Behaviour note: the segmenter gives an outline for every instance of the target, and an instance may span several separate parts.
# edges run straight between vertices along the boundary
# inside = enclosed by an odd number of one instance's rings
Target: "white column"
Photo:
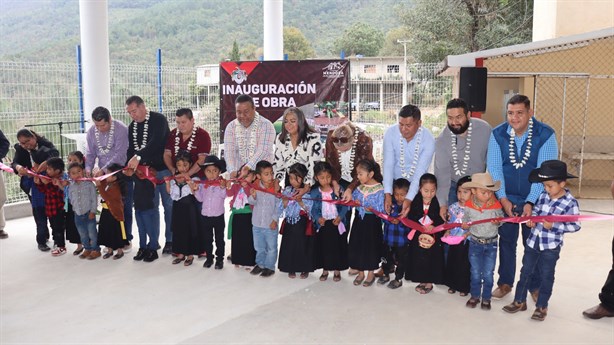
[[[84,118],[88,121],[86,128],[92,125],[91,120],[91,114],[94,109],[99,106],[104,106],[111,111],[110,78],[110,67],[108,31],[108,9],[107,0],[79,0],[81,45],[82,57],[83,90],[84,108]]]
[[[264,6],[263,16],[264,22],[264,42],[263,46],[264,54],[264,60],[266,61],[283,60],[283,0],[264,0]]]

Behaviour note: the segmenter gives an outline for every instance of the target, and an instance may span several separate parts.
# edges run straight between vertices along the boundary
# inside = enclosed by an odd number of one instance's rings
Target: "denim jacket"
[[[314,200],[311,210],[312,217],[314,221],[313,223],[316,230],[319,229],[320,225],[318,221],[321,216],[322,218],[322,201]],[[345,217],[349,209],[349,207],[342,205],[337,204],[336,206],[338,215],[345,224]],[[311,189],[310,196],[313,199],[322,199],[322,194],[318,185],[316,185]],[[341,198],[333,192],[332,195],[333,200],[338,200]],[[343,187],[340,187],[340,193],[341,195],[344,191]],[[349,229],[348,223],[344,225]]]

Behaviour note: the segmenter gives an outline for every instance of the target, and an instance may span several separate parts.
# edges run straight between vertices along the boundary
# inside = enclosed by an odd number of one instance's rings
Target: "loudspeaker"
[[[459,97],[463,99],[468,105],[470,111],[485,111],[486,107],[487,85],[487,68],[481,67],[461,67],[460,74]]]

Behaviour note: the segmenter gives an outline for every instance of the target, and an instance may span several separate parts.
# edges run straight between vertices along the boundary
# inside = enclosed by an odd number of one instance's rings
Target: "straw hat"
[[[486,173],[476,173],[471,176],[471,181],[463,184],[462,188],[480,188],[489,190],[493,191],[497,191],[500,189],[501,181],[494,181],[489,173],[485,172]]]

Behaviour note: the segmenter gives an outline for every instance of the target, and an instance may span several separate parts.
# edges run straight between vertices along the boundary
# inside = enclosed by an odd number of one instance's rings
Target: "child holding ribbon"
[[[316,268],[322,268],[323,271],[320,277],[320,281],[325,281],[328,277],[330,269],[334,271],[333,281],[337,282],[341,280],[340,271],[348,269],[348,248],[347,237],[348,233],[343,222],[346,216],[348,210],[348,206],[330,203],[326,201],[339,200],[343,194],[343,188],[337,183],[333,183],[332,174],[332,166],[327,162],[316,162],[314,166],[314,176],[316,183],[311,191],[310,196],[313,200],[313,205],[311,209],[311,213],[316,231],[316,247],[315,245]]]
[[[444,282],[444,259],[443,246],[441,240],[442,232],[432,234],[422,233],[417,236],[414,236],[410,242],[410,250],[408,270],[410,274],[406,274],[406,279],[420,283],[416,286],[415,291],[421,294],[427,294],[431,292],[433,288],[433,284],[440,284]],[[435,175],[427,173],[420,177],[419,182],[419,192],[412,201],[411,208],[407,218],[423,225],[426,230],[431,230],[436,226],[443,224],[444,222],[440,215],[440,208],[438,200],[436,196],[437,182]]]
[[[78,162],[73,162],[68,165],[68,173],[71,180],[72,180],[68,186],[68,193],[70,202],[72,205],[71,211],[74,223],[79,233],[80,242],[81,252],[78,247],[73,254],[76,255],[82,254],[78,257],[84,259],[89,258],[92,252],[100,252],[100,248],[98,244],[98,235],[96,226],[97,197],[95,184],[90,181],[84,181],[78,180],[84,177],[84,167]],[[94,258],[100,256],[100,254],[94,254]],[[69,216],[67,214],[67,222]]]
[[[349,266],[354,269],[358,270],[358,274],[353,283],[356,287],[362,284],[364,288],[371,286],[375,280],[374,270],[378,268],[381,258],[381,252],[383,237],[381,219],[371,211],[384,212],[384,188],[382,184],[383,178],[381,174],[379,165],[375,161],[367,159],[361,161],[356,165],[357,177],[361,184],[351,193],[354,200],[362,205],[355,208],[355,212],[350,235],[348,250],[348,256]],[[366,279],[364,271],[368,272]]]
[[[286,198],[282,199],[279,206],[279,212],[283,219],[280,229],[280,233],[282,237],[279,253],[279,257],[278,266],[280,271],[287,272],[289,278],[296,278],[296,272],[301,272],[300,278],[305,280],[314,269],[314,256],[313,252],[315,235],[312,221],[310,213],[312,204],[312,200],[295,199],[289,199],[297,193],[299,189],[304,188],[304,180],[308,172],[306,166],[300,163],[295,163],[288,168],[287,174],[290,185],[285,187],[282,193]]]
[[[229,219],[228,234],[228,239],[231,239],[231,254],[232,252],[231,262],[236,266],[246,266],[251,267],[255,265],[256,252],[254,248],[254,242],[252,228],[252,206],[248,202],[248,197],[251,191],[249,184],[253,183],[255,179],[255,171],[250,170],[244,179],[241,183],[227,184],[227,196],[230,197],[231,214]]]
[[[99,225],[98,243],[102,245],[106,246],[106,252],[103,257],[105,259],[112,257],[114,261],[124,256],[123,247],[128,244],[124,223],[124,212],[123,195],[126,193],[125,176],[120,172],[101,180],[96,180],[96,184],[101,198],[102,211],[100,216]],[[112,164],[107,167],[109,172],[121,171],[123,167],[118,164]]]
[[[66,231],[66,240],[71,243],[77,244],[77,248],[73,251],[73,255],[78,255],[82,253],[84,249],[80,236],[80,232],[77,227],[75,220],[74,204],[70,200],[69,185],[68,180],[69,174],[65,173],[63,176],[64,180],[62,184],[64,188],[65,205],[64,207],[66,215],[65,223]],[[84,170],[84,156],[82,152],[78,151],[71,151],[67,157],[67,167],[74,163],[81,165]],[[82,173],[79,177],[83,177]]]
[[[494,218],[503,217],[502,206],[493,193],[500,189],[501,181],[493,181],[489,172],[472,174],[470,182],[464,184],[464,188],[471,188],[472,196],[465,204],[462,228],[469,231],[468,237],[469,241],[469,258],[471,269],[470,290],[471,298],[465,303],[468,308],[475,308],[482,298],[481,309],[490,311],[491,307],[492,288],[494,283],[494,273],[498,244],[498,230],[500,223],[496,221],[470,225],[466,223]]]
[[[532,229],[527,241],[523,258],[520,279],[516,287],[514,301],[502,309],[509,313],[527,310],[526,301],[528,289],[528,283],[532,273],[537,269],[541,274],[541,279],[536,307],[531,319],[541,321],[546,318],[549,300],[551,296],[554,282],[555,267],[558,260],[563,243],[563,237],[565,233],[580,231],[580,224],[576,222],[555,222],[543,220],[545,221],[530,221],[526,224]],[[531,183],[543,183],[545,189],[540,195],[533,209],[533,216],[579,215],[579,208],[577,200],[572,196],[569,190],[565,188],[567,179],[577,177],[567,173],[567,167],[564,162],[556,160],[550,160],[542,163],[541,167],[530,172],[529,179]]]
[[[405,275],[410,251],[410,242],[407,237],[409,233],[410,229],[403,224],[398,219],[384,220],[384,242],[391,253],[388,260],[391,260],[390,267],[394,267],[396,261],[395,279],[390,281],[387,286],[391,289],[396,289],[402,286],[402,281]],[[409,180],[400,178],[393,181],[393,195],[394,201],[392,205],[390,216],[394,218],[398,217],[402,209],[402,206],[408,192],[410,185]],[[386,279],[379,278],[384,282],[380,283],[378,279],[378,284],[385,284]]]

